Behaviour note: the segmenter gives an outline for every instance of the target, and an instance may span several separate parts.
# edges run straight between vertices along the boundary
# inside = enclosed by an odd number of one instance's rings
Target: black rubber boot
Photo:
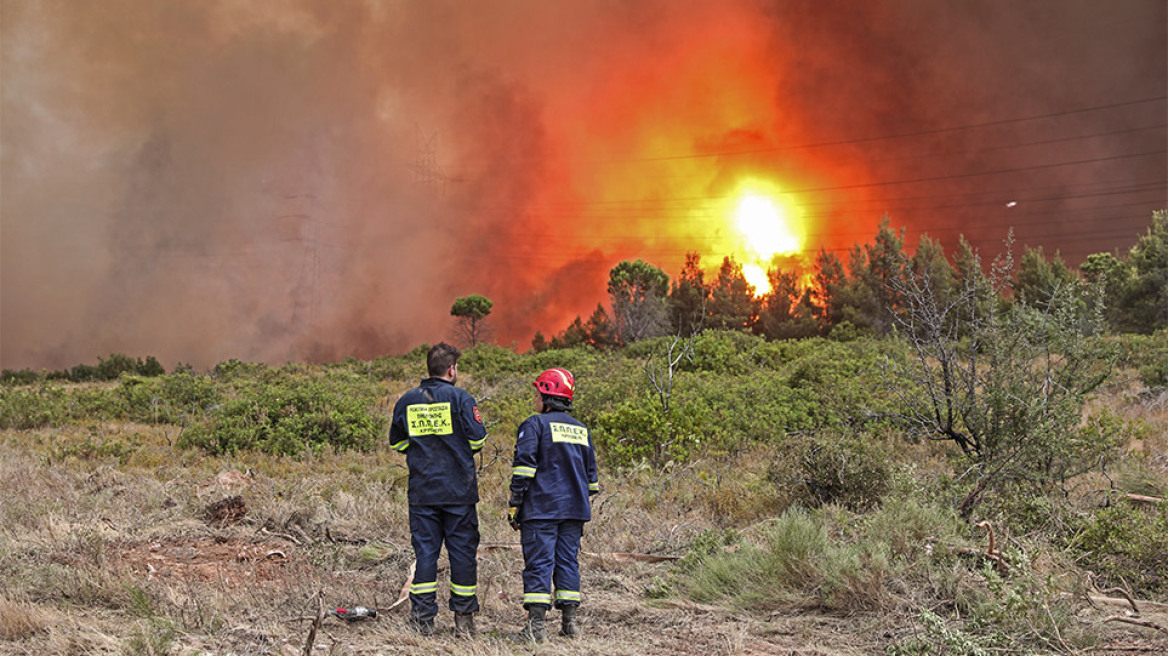
[[[471,636],[475,633],[474,624],[474,617],[473,613],[460,613],[456,612],[454,616],[455,634],[462,636]]]
[[[561,607],[561,635],[573,638],[580,636],[580,631],[577,619],[577,615],[578,605],[565,605]]]
[[[531,606],[528,610],[528,616],[524,630],[520,633],[520,637],[526,640],[541,643],[546,640],[546,617],[547,607],[543,606]]]
[[[435,626],[433,618],[425,620],[423,620],[415,616],[411,616],[409,623],[410,628],[423,636],[432,636],[435,632]]]

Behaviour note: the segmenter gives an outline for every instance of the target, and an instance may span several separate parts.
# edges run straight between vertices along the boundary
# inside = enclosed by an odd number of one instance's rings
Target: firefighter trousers
[[[411,618],[418,621],[431,621],[438,613],[437,596],[437,563],[441,548],[445,542],[450,565],[450,586],[449,609],[459,613],[469,613],[479,610],[477,595],[477,550],[480,538],[476,505],[452,506],[433,506],[409,505],[409,523],[416,564],[414,577],[410,588]]]
[[[577,605],[581,602],[578,557],[584,522],[580,520],[524,520],[521,524],[521,540],[524,558],[523,584],[525,609],[534,606],[556,606]]]

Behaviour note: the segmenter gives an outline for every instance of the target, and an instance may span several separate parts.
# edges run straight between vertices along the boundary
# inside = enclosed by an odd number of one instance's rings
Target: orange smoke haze
[[[117,352],[206,368],[229,358],[271,362],[373,357],[452,337],[451,303],[473,292],[492,298],[495,341],[525,349],[536,329],[550,336],[604,301],[608,271],[622,259],[643,258],[676,277],[688,251],[698,251],[710,270],[732,255],[761,286],[773,254],[793,266],[870,239],[882,214],[909,230],[909,245],[925,232],[951,249],[960,233],[992,250],[1013,225],[1021,244],[1058,249],[1074,264],[1090,252],[1127,247],[1145,230],[1152,210],[1167,205],[1165,3],[989,0],[821,3],[813,0],[432,2],[275,0],[43,2],[0,0],[2,107],[0,126],[0,367],[62,368]]]

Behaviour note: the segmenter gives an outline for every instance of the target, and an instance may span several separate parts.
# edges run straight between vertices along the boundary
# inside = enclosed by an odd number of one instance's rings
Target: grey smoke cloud
[[[1071,258],[1130,245],[1165,199],[1166,8],[1162,1],[857,2],[830,8],[819,2],[514,1],[489,3],[376,1],[116,0],[100,2],[0,0],[0,367],[62,368],[117,352],[206,367],[229,358],[273,362],[371,357],[452,336],[449,307],[456,296],[480,292],[496,301],[492,320],[498,340],[525,348],[536,329],[549,336],[602,301],[608,269],[625,257],[643,257],[675,275],[689,249],[714,266],[723,255],[703,250],[724,225],[662,200],[722,195],[741,174],[777,176],[805,191],[813,250],[867,240],[881,215],[952,245],[961,232],[990,248],[1015,224],[1020,242],[1062,249]],[[1049,118],[956,131],[947,128],[1026,116]],[[1152,101],[1080,114],[1071,111],[1141,99]]]

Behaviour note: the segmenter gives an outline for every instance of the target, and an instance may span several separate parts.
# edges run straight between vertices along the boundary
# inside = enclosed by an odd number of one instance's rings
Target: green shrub
[[[701,371],[728,374],[740,374],[758,369],[757,352],[765,343],[764,338],[737,331],[721,331],[709,330],[701,333],[692,341],[692,357],[682,362],[682,369],[689,371]]]
[[[984,640],[975,635],[971,635],[958,627],[950,627],[943,618],[927,609],[922,609],[917,619],[923,627],[923,633],[899,640],[888,647],[885,653],[889,656],[932,656],[936,654],[944,654],[948,656],[988,656],[993,652],[983,644]]]
[[[128,444],[118,439],[104,439],[94,427],[90,427],[90,436],[86,439],[79,443],[56,443],[49,448],[48,461],[59,461],[69,458],[74,458],[87,461],[100,460],[108,458],[114,458],[124,465],[139,447],[132,444]]]
[[[124,398],[118,394],[116,388],[106,385],[85,386],[70,390],[68,394],[68,401],[73,417],[80,418],[107,420],[113,420],[124,419],[128,417],[128,409]]]
[[[359,373],[364,373],[376,380],[407,380],[416,377],[420,379],[425,372],[425,365],[414,368],[411,362],[407,362],[405,358],[400,356],[382,356],[366,362],[351,360],[350,369]]]
[[[747,545],[734,552],[715,552],[698,561],[687,581],[688,592],[698,601],[730,600],[734,605],[757,612],[765,612],[792,607],[821,608],[834,611],[850,611],[879,608],[889,595],[884,582],[892,576],[886,545],[878,541],[842,542],[833,539],[829,533],[830,523],[823,514],[792,508],[764,528],[760,546]]]
[[[694,571],[709,557],[722,552],[726,547],[740,545],[741,537],[734,529],[708,529],[695,536],[688,546],[685,554],[679,563],[683,570]]]
[[[653,398],[643,398],[627,402],[609,411],[604,411],[590,417],[593,439],[599,454],[608,466],[628,466],[644,460],[660,465],[670,460],[682,462],[688,459],[701,444],[701,432],[705,417],[704,409],[693,404],[671,408],[670,413],[665,413]]]
[[[740,606],[764,612],[791,605],[806,605],[805,593],[812,592],[822,580],[817,569],[829,544],[826,525],[802,509],[795,508],[786,512],[765,529],[762,546],[746,545],[732,553],[718,552],[701,559],[687,581],[687,588],[692,597],[701,603],[727,599]]]
[[[1168,353],[1166,353],[1164,358],[1161,362],[1146,365],[1140,368],[1140,378],[1142,383],[1147,387],[1151,388],[1168,386]]]
[[[68,395],[62,386],[45,383],[32,387],[0,387],[0,428],[23,430],[61,425],[72,419],[73,415],[68,402]]]
[[[97,380],[108,381],[116,380],[123,374],[132,374],[137,372],[141,363],[126,355],[122,354],[111,354],[109,358],[103,358],[99,357],[96,369]]]
[[[140,357],[136,359],[124,354],[116,353],[106,358],[98,357],[98,365],[79,364],[66,371],[52,372],[48,377],[52,379],[68,380],[72,382],[95,382],[116,380],[125,374],[153,377],[164,374],[164,368],[154,356],[148,356],[144,362]]]
[[[1134,592],[1168,592],[1168,502],[1149,508],[1140,508],[1124,501],[1117,505],[1099,510],[1086,520],[1082,529],[1070,542],[1070,546],[1085,567],[1095,571],[1110,585],[1130,585]]]
[[[889,489],[891,477],[890,455],[885,447],[871,436],[849,437],[831,434],[802,437],[792,442],[788,447],[795,456],[791,461],[779,460],[769,476],[775,484],[795,489],[795,501],[812,506],[835,504],[856,511],[870,508],[880,502]]]
[[[82,364],[77,364],[68,371],[67,379],[74,382],[88,382],[100,380],[97,366]]]
[[[258,363],[247,363],[233,358],[219,363],[213,368],[211,375],[214,379],[224,382],[230,382],[239,379],[256,379],[261,378],[268,368],[266,365]]]
[[[308,452],[318,452],[327,446],[340,450],[353,449],[370,450],[384,434],[385,417],[370,411],[374,396],[372,386],[362,389],[352,386],[327,385],[316,380],[297,383],[289,382],[256,386],[240,391],[239,396],[226,402],[207,419],[189,428],[179,441],[179,447],[192,446],[201,448],[212,454],[234,453],[243,450],[253,450],[276,454],[298,456]]]
[[[1168,362],[1168,328],[1149,335],[1135,334],[1121,334],[1108,337],[1108,341],[1114,345],[1117,355],[1117,362],[1119,366],[1142,370],[1146,368],[1153,373],[1157,371]]]
[[[551,349],[532,355],[521,361],[525,366],[516,370],[528,374],[533,378],[538,372],[555,367],[565,368],[572,372],[581,390],[594,389],[614,381],[614,376],[619,378],[633,374],[643,377],[642,362],[639,358],[633,358],[619,351],[599,350],[589,345],[566,349]]]
[[[29,385],[37,382],[43,377],[40,373],[27,368],[19,370],[3,369],[0,373],[0,384],[17,385]]]
[[[889,495],[879,507],[865,514],[858,527],[860,534],[867,539],[887,544],[889,554],[916,569],[923,569],[926,562],[934,555],[935,545],[955,544],[966,529],[965,525],[950,508],[937,504],[923,503],[914,498]]]
[[[707,420],[700,428],[703,442],[711,448],[721,451],[730,451],[752,442],[779,443],[790,433],[839,426],[843,420],[829,405],[822,403],[812,390],[791,388],[785,384],[782,373],[759,371],[738,376],[720,375],[708,373],[682,373],[675,384],[675,403],[688,404],[704,409]]]
[[[526,368],[525,358],[511,350],[500,346],[482,343],[465,350],[459,362],[459,369],[473,374],[476,379],[492,380],[518,370]]]
[[[221,392],[215,383],[207,377],[195,376],[188,373],[178,373],[154,378],[146,378],[135,376],[124,376],[117,389],[117,394],[122,398],[129,418],[139,422],[152,423],[185,424],[192,418],[202,417],[221,400]]]

